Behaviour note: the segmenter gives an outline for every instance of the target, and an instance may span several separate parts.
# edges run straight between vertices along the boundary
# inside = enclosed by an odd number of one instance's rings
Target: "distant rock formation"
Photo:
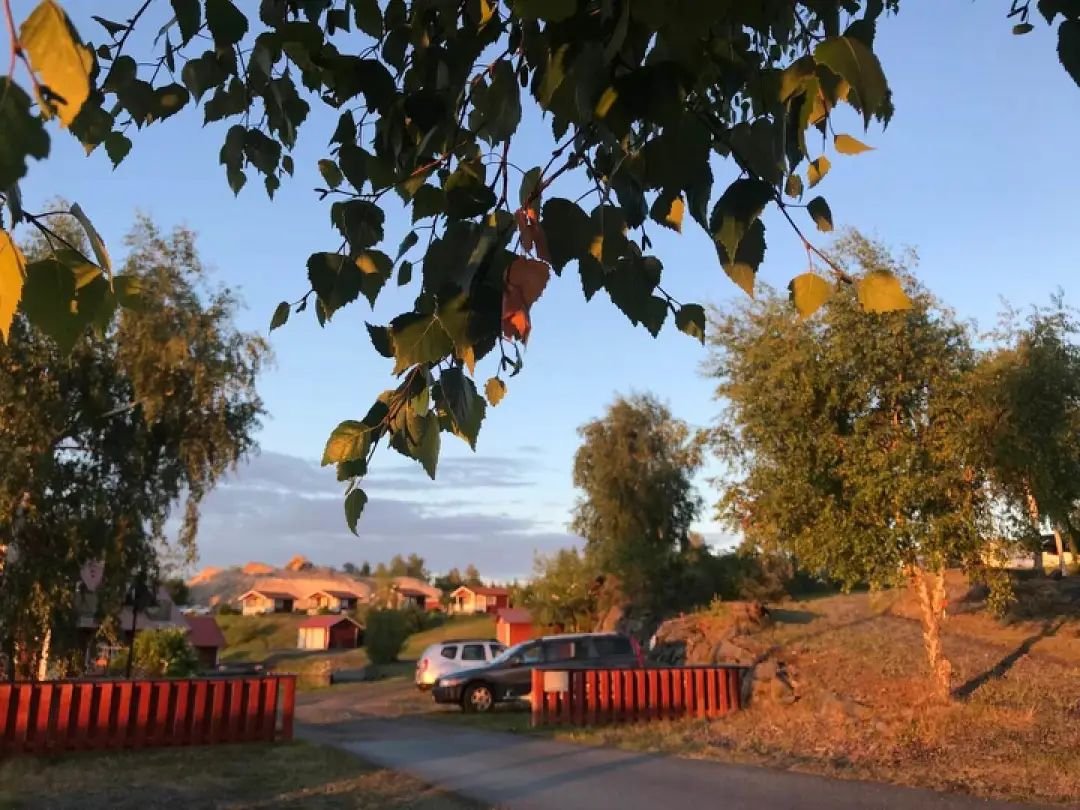
[[[269,575],[274,573],[276,569],[272,566],[259,562],[249,562],[241,568],[242,573],[253,576]]]
[[[210,566],[200,571],[190,578],[187,582],[190,588],[211,581],[223,572],[223,568]]]
[[[291,571],[295,572],[300,571],[307,571],[313,569],[314,567],[313,563],[306,557],[298,554],[291,558],[285,567],[285,571]]]

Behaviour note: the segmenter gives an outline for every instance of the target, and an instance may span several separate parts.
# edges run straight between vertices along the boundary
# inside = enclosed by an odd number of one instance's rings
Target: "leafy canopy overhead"
[[[295,303],[278,304],[269,323],[276,329],[310,305],[320,325],[363,296],[372,306],[391,279],[417,291],[413,309],[368,330],[398,384],[334,431],[323,459],[351,484],[345,509],[353,526],[366,500],[354,488],[381,442],[418,461],[434,476],[443,433],[454,433],[474,447],[486,410],[506,394],[505,378],[517,375],[532,327],[531,308],[555,275],[574,263],[587,300],[602,290],[630,321],[656,335],[668,320],[698,341],[705,337],[702,307],[680,302],[664,288],[662,258],[651,254],[650,232],[702,227],[715,242],[720,267],[751,295],[767,248],[762,212],[778,208],[807,249],[813,275],[792,287],[799,311],[809,314],[837,283],[860,285],[859,301],[880,312],[909,306],[899,286],[879,277],[867,291],[805,237],[804,229],[832,230],[833,211],[822,195],[801,203],[805,191],[823,186],[833,162],[869,149],[858,129],[888,123],[894,111],[885,72],[874,50],[877,25],[898,10],[899,0],[714,0],[385,0],[263,0],[259,4],[212,0],[144,0],[116,19],[94,16],[93,44],[74,29],[57,0],[43,0],[24,21],[10,20],[21,77],[0,77],[0,187],[12,221],[48,228],[41,216],[22,211],[18,186],[34,162],[48,158],[52,137],[44,122],[53,116],[92,152],[100,148],[114,165],[124,160],[138,131],[196,108],[222,145],[218,156],[227,183],[237,195],[257,179],[271,198],[296,168],[291,153],[315,106],[335,111],[333,131],[306,134],[327,143],[314,204],[324,205],[341,241],[313,247]],[[0,333],[6,333],[15,301],[45,330],[68,341],[84,324],[67,323],[74,308],[89,322],[126,302],[101,260],[57,250],[55,256],[24,266],[12,251],[0,251]],[[1040,0],[1037,11],[1058,30],[1060,62],[1080,82],[1080,6],[1059,0]],[[539,106],[552,137],[548,148],[525,149],[516,142],[527,105]],[[392,194],[410,210],[412,231],[390,234],[383,214]],[[80,301],[78,281],[98,268],[110,283],[100,300]],[[1017,34],[1031,29],[1029,4],[1013,3]],[[479,391],[476,365],[493,355],[495,373]],[[168,20],[153,37],[130,37],[155,17]]]

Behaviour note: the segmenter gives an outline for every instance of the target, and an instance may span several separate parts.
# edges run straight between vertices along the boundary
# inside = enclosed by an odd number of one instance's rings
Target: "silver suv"
[[[438,679],[453,673],[486,665],[505,650],[505,646],[494,639],[448,639],[431,645],[425,649],[417,662],[415,681],[418,688],[422,690],[431,689]]]

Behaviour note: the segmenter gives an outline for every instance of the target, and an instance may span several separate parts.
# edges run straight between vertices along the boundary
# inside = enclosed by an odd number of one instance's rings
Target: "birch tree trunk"
[[[1055,525],[1053,528],[1053,533],[1055,540],[1056,552],[1058,556],[1058,563],[1059,571],[1063,577],[1068,575],[1068,568],[1065,562],[1065,550],[1061,532],[1059,527]]]
[[[920,567],[914,567],[911,573],[913,583],[918,595],[922,620],[924,646],[928,661],[932,681],[936,695],[946,701],[950,695],[951,681],[951,665],[944,655],[941,642],[941,629],[945,608],[945,579],[943,570],[927,571]]]
[[[1045,574],[1045,569],[1043,563],[1043,555],[1041,545],[1041,516],[1038,503],[1031,489],[1029,484],[1025,484],[1024,488],[1028,508],[1029,516],[1040,538],[1040,544],[1034,553],[1034,565],[1036,572]]]

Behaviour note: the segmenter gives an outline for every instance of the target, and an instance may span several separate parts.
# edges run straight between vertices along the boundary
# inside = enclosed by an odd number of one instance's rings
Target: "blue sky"
[[[602,293],[586,305],[574,269],[550,285],[533,312],[534,329],[521,375],[509,381],[509,394],[483,425],[476,455],[452,436],[444,439],[444,476],[432,484],[389,451],[377,457],[371,481],[372,506],[355,539],[344,529],[338,484],[312,466],[330,430],[342,419],[361,417],[376,394],[389,384],[389,363],[372,351],[362,322],[383,322],[409,306],[414,290],[386,295],[373,314],[364,301],[353,305],[320,330],[310,309],[271,337],[277,363],[260,384],[270,415],[259,438],[265,454],[209,498],[200,543],[203,563],[218,565],[258,558],[277,563],[298,552],[330,564],[420,550],[437,569],[473,561],[492,577],[528,574],[534,550],[547,551],[569,541],[565,530],[574,496],[570,475],[578,425],[600,413],[617,392],[653,391],[691,424],[706,425],[716,412],[709,381],[699,375],[704,349],[669,325],[657,340],[627,322]],[[879,24],[878,51],[891,82],[897,114],[889,128],[861,135],[854,114],[842,126],[878,148],[857,157],[837,157],[823,186],[838,226],[855,226],[896,246],[918,249],[922,281],[962,315],[989,325],[1004,298],[1017,305],[1044,301],[1059,286],[1069,295],[1078,252],[1073,236],[1080,165],[1073,158],[1080,121],[1080,92],[1056,61],[1054,36],[1038,18],[1034,33],[1014,38],[1005,17],[1007,2],[905,1],[902,13]],[[86,158],[75,140],[56,132],[50,161],[32,166],[23,194],[31,211],[56,194],[81,203],[117,256],[136,209],[147,212],[161,225],[185,224],[198,232],[201,254],[219,281],[240,289],[247,308],[239,317],[242,329],[265,331],[275,304],[306,292],[305,261],[310,252],[337,248],[327,209],[312,192],[335,116],[317,110],[302,129],[294,156],[298,172],[270,202],[255,181],[235,200],[216,157],[229,122],[201,127],[202,113],[189,109],[175,119],[137,134],[133,151],[115,172],[101,150]],[[659,234],[654,248],[665,265],[665,288],[679,299],[721,304],[741,294],[724,276],[708,238],[690,223],[684,235]],[[760,277],[778,287],[806,268],[805,252],[781,219],[767,216],[769,251]],[[551,130],[531,113],[510,158],[525,168],[546,161]],[[387,243],[394,246],[409,228],[400,211],[388,209]],[[121,20],[134,4],[111,0],[93,10]],[[147,29],[157,30],[169,5],[162,2],[148,14]],[[83,35],[103,40],[96,24],[75,16]],[[704,517],[701,530],[723,543],[723,529]],[[575,197],[581,189],[571,184],[555,186],[555,195]],[[478,373],[481,381],[495,370],[492,359]],[[18,19],[32,4],[14,2]],[[702,494],[713,500],[703,475]]]

